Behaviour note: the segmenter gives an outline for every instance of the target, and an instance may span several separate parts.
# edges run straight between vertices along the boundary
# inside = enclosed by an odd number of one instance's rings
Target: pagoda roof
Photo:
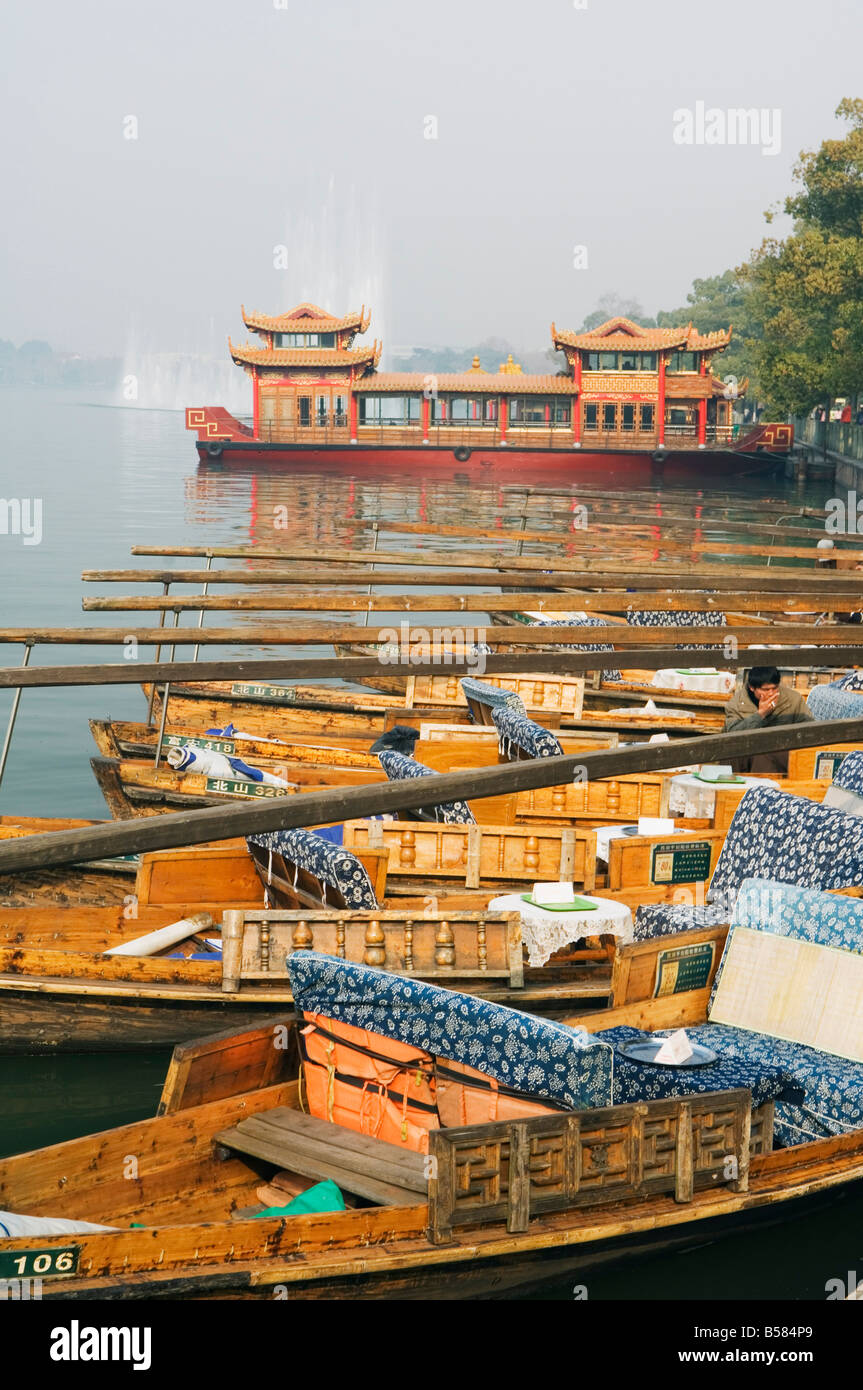
[[[461,392],[471,395],[532,394],[573,396],[575,389],[571,376],[547,375],[531,375],[511,371],[485,372],[475,369],[460,373],[386,373],[369,375],[353,384],[356,392],[424,392],[432,377],[438,392]]]
[[[254,346],[250,344],[234,345],[229,338],[229,351],[234,362],[240,365],[279,367],[294,367],[315,366],[328,367],[377,366],[383,345],[379,342],[356,349],[336,348],[271,348]]]
[[[635,349],[645,351],[667,350],[679,348],[694,351],[717,350],[728,345],[731,337],[731,328],[700,335],[691,322],[682,327],[660,328],[644,328],[627,318],[615,317],[587,332],[577,333],[565,330],[557,330],[555,324],[550,325],[554,347],[571,347],[584,350],[618,350]]]
[[[327,332],[350,331],[363,334],[370,324],[370,311],[363,306],[359,312],[353,312],[341,317],[334,316],[318,306],[305,301],[281,315],[270,316],[254,311],[247,311],[241,306],[242,317],[246,327],[257,331],[276,332],[300,331],[305,332]]]

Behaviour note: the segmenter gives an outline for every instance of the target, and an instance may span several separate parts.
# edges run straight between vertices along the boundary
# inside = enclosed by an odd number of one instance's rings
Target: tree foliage
[[[767,237],[740,272],[744,285],[750,335],[746,342],[769,404],[787,413],[802,414],[836,396],[855,396],[863,386],[863,101],[845,99],[835,113],[851,127],[843,139],[824,141],[817,151],[802,153],[793,174],[797,189],[785,199],[784,210],[795,219],[792,233],[782,241]]]

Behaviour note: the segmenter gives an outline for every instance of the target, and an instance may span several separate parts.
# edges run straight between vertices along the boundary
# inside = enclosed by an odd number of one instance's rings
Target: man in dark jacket
[[[781,683],[779,670],[774,667],[755,667],[750,670],[741,687],[735,691],[725,707],[725,731],[738,732],[811,721],[812,717],[804,700],[798,692]],[[736,760],[735,771],[740,772],[787,774],[788,751],[760,754]]]

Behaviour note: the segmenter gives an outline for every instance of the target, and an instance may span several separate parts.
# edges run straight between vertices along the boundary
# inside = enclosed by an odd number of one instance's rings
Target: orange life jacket
[[[495,1079],[467,1065],[447,1059],[435,1058],[435,1074],[437,1107],[441,1125],[447,1128],[532,1117],[538,1114],[557,1112],[566,1108],[551,1101],[534,1099],[499,1082]]]
[[[299,1034],[308,1110],[313,1116],[418,1152],[428,1153],[428,1129],[440,1127],[435,1094],[434,1059],[429,1053],[358,1027],[319,1014],[306,1014]]]

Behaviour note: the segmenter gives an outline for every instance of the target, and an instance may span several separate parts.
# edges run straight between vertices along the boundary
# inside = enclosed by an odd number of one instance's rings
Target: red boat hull
[[[647,451],[534,450],[482,447],[472,448],[469,459],[456,459],[452,448],[432,446],[418,448],[357,445],[292,445],[223,439],[196,442],[200,462],[210,467],[293,469],[300,471],[330,469],[367,475],[423,474],[456,477],[493,471],[496,477],[537,480],[546,476],[560,480],[562,475],[575,481],[649,478],[680,472],[719,479],[746,473],[767,471],[784,465],[786,453],[724,449],[669,450],[660,461]]]

